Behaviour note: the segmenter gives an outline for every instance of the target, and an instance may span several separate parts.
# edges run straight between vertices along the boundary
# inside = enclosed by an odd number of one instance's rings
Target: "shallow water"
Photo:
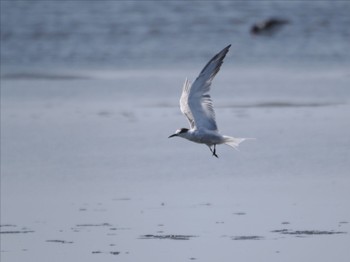
[[[96,1],[92,0],[87,2],[75,1],[1,1],[1,63],[7,66],[11,65],[82,66],[113,66],[134,68],[170,65],[178,66],[208,59],[215,52],[232,42],[232,63],[236,64],[241,62],[258,63],[290,62],[317,63],[324,63],[349,61],[350,48],[349,44],[350,34],[350,1],[207,1],[200,4],[196,1],[167,2],[157,1]],[[288,21],[288,23],[264,35],[250,35],[250,29],[253,24],[270,18],[280,18]]]
[[[331,71],[324,68],[280,68],[232,67],[225,65],[215,80],[212,92],[219,128],[224,134],[258,139],[242,143],[239,152],[224,146],[217,147],[218,159],[214,158],[207,147],[179,139],[167,139],[175,130],[188,124],[177,107],[184,76],[195,76],[198,70],[143,70],[89,71],[69,72],[77,78],[67,77],[66,72],[55,72],[59,77],[11,75],[1,80],[1,253],[2,261],[66,261],[75,260],[94,261],[98,259],[128,261],[230,261],[234,258],[243,261],[331,261],[347,262],[349,257],[350,215],[348,205],[350,180],[348,174],[349,169],[350,125],[348,118],[350,110],[349,76],[343,66]]]

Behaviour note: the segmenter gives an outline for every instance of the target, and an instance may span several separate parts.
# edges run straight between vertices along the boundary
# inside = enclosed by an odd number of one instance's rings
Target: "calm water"
[[[233,45],[230,54],[236,58],[229,63],[264,63],[283,62],[342,63],[350,60],[350,1],[209,1],[205,2],[187,1],[147,1],[143,2],[127,1],[6,1],[1,0],[1,64],[11,66],[40,66],[44,65],[55,66],[98,66],[145,67],[160,66],[194,62],[201,62],[229,43]],[[278,18],[290,21],[269,34],[255,36],[250,33],[252,24],[270,18]]]

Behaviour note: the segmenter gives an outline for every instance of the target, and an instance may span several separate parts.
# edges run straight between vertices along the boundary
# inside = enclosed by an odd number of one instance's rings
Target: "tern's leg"
[[[214,157],[215,156],[217,159],[218,157],[216,153],[216,144],[214,144],[214,150],[212,152]]]
[[[210,150],[213,154],[212,155],[218,158],[218,156],[216,154],[216,146],[215,144],[212,150],[211,146],[208,145],[208,146]]]

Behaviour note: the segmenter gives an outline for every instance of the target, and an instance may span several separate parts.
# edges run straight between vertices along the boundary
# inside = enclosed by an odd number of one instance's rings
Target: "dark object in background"
[[[251,28],[250,32],[253,34],[259,35],[260,34],[264,34],[266,35],[274,33],[282,26],[289,23],[289,21],[284,19],[272,18],[271,18],[264,21],[257,23],[254,24]]]

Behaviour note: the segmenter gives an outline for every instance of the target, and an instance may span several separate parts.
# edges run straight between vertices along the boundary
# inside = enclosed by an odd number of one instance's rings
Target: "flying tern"
[[[169,138],[177,136],[198,143],[204,144],[208,146],[213,156],[218,157],[216,153],[216,145],[225,144],[234,148],[237,149],[240,143],[247,139],[245,138],[238,138],[222,135],[219,133],[215,118],[215,114],[212,100],[209,94],[212,81],[218,72],[231,45],[228,45],[208,62],[202,70],[196,80],[192,83],[186,78],[180,100],[180,110],[186,117],[190,125],[190,129],[184,128],[179,129],[173,134],[169,136]]]

